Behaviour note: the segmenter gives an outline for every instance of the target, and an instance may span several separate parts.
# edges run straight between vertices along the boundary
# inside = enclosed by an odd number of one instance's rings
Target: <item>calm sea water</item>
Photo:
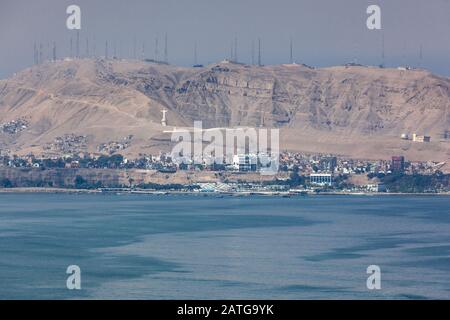
[[[158,196],[147,195],[0,194],[0,299],[100,299],[104,298],[171,299],[329,299],[391,298],[396,299],[429,298],[450,299],[450,197],[415,196],[318,196],[285,198],[273,197],[227,197],[179,195]],[[70,265],[79,265],[82,273],[82,290],[67,290],[65,269]],[[382,289],[377,292],[366,289],[367,267],[373,264],[380,266]]]

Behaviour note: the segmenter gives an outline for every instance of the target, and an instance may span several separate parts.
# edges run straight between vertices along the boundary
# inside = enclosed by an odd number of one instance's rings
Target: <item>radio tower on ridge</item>
[[[168,37],[166,32],[165,36],[164,45],[164,62],[167,63],[168,63]]]

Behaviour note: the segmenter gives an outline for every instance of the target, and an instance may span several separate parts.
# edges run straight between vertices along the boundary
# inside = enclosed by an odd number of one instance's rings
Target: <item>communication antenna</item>
[[[133,41],[133,58],[136,59],[137,57],[137,49],[136,36],[134,36]]]
[[[381,56],[382,60],[381,65],[383,68],[385,65],[385,43],[384,32],[382,32],[382,58]]]
[[[35,66],[36,62],[36,43],[34,43],[33,48],[33,63]]]
[[[39,48],[39,63],[42,63],[43,61],[43,47],[42,43],[40,43]]]
[[[355,40],[354,45],[354,56],[353,60],[354,64],[358,64],[358,54],[359,49],[357,40]]]
[[[105,59],[108,59],[108,42],[106,39],[105,48]]]
[[[86,38],[86,57],[89,57],[89,40],[90,39]]]
[[[155,55],[154,60],[157,61],[158,61],[158,53],[159,55],[158,48],[158,38],[156,38],[155,41]]]
[[[79,48],[80,50],[80,42],[79,44],[80,39],[79,34],[79,30],[77,30],[77,34],[76,47],[76,57],[79,58],[80,53]]]
[[[57,58],[56,53],[56,42],[53,42],[53,61],[56,61]]]
[[[406,43],[404,40],[403,44],[402,53],[402,60],[403,66],[404,66],[408,65],[406,63]]]
[[[233,52],[234,52],[233,46],[233,42],[231,42],[230,51],[230,61],[233,61],[233,54],[234,56]]]
[[[258,38],[258,66],[259,66],[263,65],[261,63],[261,40],[262,39]]]
[[[237,62],[238,62],[238,60],[237,47],[238,45],[237,34],[234,39],[234,61]]]
[[[96,55],[96,39],[94,35],[93,42],[93,51],[92,49],[93,53],[93,56],[95,59]]]
[[[251,64],[254,65],[255,59],[255,45],[254,40],[252,40],[251,45]]]
[[[419,67],[422,67],[423,57],[423,49],[422,45],[420,45],[419,52]]]
[[[197,43],[195,40],[194,45],[194,65],[197,65],[198,64],[197,59]]]
[[[291,36],[290,41],[290,64],[293,64],[293,41]]]
[[[168,63],[168,40],[167,33],[165,34],[164,47],[164,62],[167,63]]]
[[[37,47],[36,42],[34,42],[33,53],[34,63],[35,65],[38,64],[38,58]]]
[[[141,56],[142,60],[145,60],[145,42],[144,41],[142,45],[142,49]]]

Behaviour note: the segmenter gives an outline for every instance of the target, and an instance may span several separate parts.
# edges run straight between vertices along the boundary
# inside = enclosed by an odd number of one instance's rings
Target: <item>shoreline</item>
[[[17,194],[38,193],[63,194],[112,194],[119,195],[123,194],[146,195],[188,195],[211,196],[272,196],[283,197],[306,196],[323,196],[327,195],[342,196],[450,196],[450,193],[397,193],[381,192],[377,193],[363,192],[313,192],[307,191],[299,193],[286,191],[286,192],[210,192],[176,191],[170,191],[143,190],[119,189],[115,190],[83,189],[55,188],[22,187],[17,188],[0,188],[0,194],[17,193]]]

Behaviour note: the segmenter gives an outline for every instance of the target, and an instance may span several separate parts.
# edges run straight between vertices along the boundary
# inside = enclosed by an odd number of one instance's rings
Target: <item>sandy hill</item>
[[[200,68],[185,68],[168,65],[126,60],[67,59],[63,61],[49,62],[22,71],[9,79],[0,81],[0,124],[10,129],[0,132],[0,147],[15,153],[63,152],[64,148],[55,144],[55,139],[69,135],[85,137],[83,142],[71,141],[75,146],[92,152],[98,151],[101,144],[121,143],[131,135],[122,153],[132,155],[168,150],[168,137],[160,123],[163,109],[167,109],[168,126],[191,126],[194,120],[203,120],[204,127],[252,126],[257,127],[276,127],[281,129],[281,149],[310,152],[333,153],[362,158],[387,158],[394,154],[403,154],[412,160],[429,160],[444,161],[450,158],[450,140],[444,138],[446,131],[450,130],[450,79],[434,75],[424,70],[404,70],[357,66],[344,66],[316,69],[301,65],[251,66],[224,62]],[[399,139],[402,133],[431,135],[432,143],[416,143]],[[14,128],[14,122],[20,124],[20,128]]]

